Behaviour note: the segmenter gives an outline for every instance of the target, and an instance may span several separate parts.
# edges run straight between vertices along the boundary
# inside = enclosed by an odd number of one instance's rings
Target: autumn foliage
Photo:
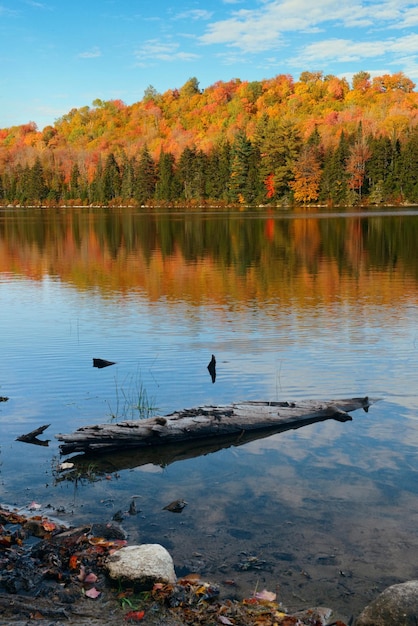
[[[92,105],[74,109],[41,131],[32,123],[0,130],[0,203],[5,204],[149,205],[167,203],[228,205],[232,203],[251,204],[327,203],[334,204],[418,202],[416,174],[418,162],[418,97],[414,83],[401,72],[371,78],[367,71],[354,74],[351,87],[346,79],[317,72],[303,72],[297,82],[287,73],[259,81],[220,81],[201,91],[197,78],[192,78],[181,87],[160,94],[150,85],[142,100],[129,106],[118,100],[107,101],[95,100]]]

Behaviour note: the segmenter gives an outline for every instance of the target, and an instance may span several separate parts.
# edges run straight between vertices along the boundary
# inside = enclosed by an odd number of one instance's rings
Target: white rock
[[[391,586],[386,589],[372,602],[365,608],[355,622],[356,626],[414,626],[417,624],[418,606],[418,580],[412,580],[407,582]]]
[[[118,579],[122,581],[130,581],[147,585],[156,582],[160,582],[175,583],[177,579],[175,573],[173,559],[167,550],[162,546],[158,544],[145,544],[136,546],[129,546],[122,548],[109,557],[106,562],[109,575],[112,579]]]

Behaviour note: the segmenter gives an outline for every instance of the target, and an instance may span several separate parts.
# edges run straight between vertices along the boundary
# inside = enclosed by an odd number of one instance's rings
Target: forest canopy
[[[401,72],[373,77],[363,70],[354,75],[350,85],[346,79],[316,71],[304,71],[296,82],[288,73],[253,82],[234,79],[228,82],[219,81],[205,89],[200,89],[198,79],[192,76],[184,85],[161,94],[151,85],[146,89],[142,100],[128,106],[120,100],[94,100],[92,105],[72,110],[41,131],[33,122],[0,130],[0,203],[14,205],[153,205],[177,203],[195,205],[214,204],[221,206],[232,204],[265,205],[325,203],[331,205],[418,203],[418,96],[413,82]]]

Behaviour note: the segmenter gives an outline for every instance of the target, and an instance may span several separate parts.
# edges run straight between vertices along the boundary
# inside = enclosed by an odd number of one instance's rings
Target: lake
[[[1,356],[0,395],[10,399],[0,403],[0,503],[24,508],[34,501],[47,513],[73,525],[120,518],[131,543],[159,542],[172,553],[178,576],[193,571],[220,585],[223,596],[242,598],[264,588],[276,592],[288,611],[315,605],[330,605],[342,619],[357,613],[386,586],[417,577],[418,525],[418,400],[417,396],[418,348],[418,211],[411,209],[328,211],[205,211],[110,209],[4,209],[0,209],[0,304]],[[348,423],[329,420],[183,460],[143,458],[140,452],[91,462],[67,475],[58,468],[63,461],[55,434],[71,432],[83,425],[130,419],[203,405],[255,400],[333,399],[365,395],[380,399],[368,412],[356,411]],[[16,442],[16,437],[49,423],[41,439],[51,439],[47,447]],[[188,503],[179,515],[162,508],[180,497]],[[207,367],[213,353],[217,361],[217,379],[213,384]],[[93,368],[93,357],[116,362],[104,369]],[[128,514],[133,500],[138,513]]]

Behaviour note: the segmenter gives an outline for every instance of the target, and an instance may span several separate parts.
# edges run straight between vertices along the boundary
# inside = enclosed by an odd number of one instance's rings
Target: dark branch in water
[[[99,369],[107,367],[115,364],[115,362],[110,361],[98,358],[93,358],[93,367],[99,368]]]
[[[39,440],[37,437],[45,431],[51,424],[47,424],[40,427],[26,434],[20,436],[16,438],[16,440],[36,445],[44,446],[48,446],[50,440]]]
[[[212,353],[212,357],[210,362],[207,367],[208,370],[211,376],[212,382],[213,383],[215,383],[216,377],[216,359],[214,355]]]

